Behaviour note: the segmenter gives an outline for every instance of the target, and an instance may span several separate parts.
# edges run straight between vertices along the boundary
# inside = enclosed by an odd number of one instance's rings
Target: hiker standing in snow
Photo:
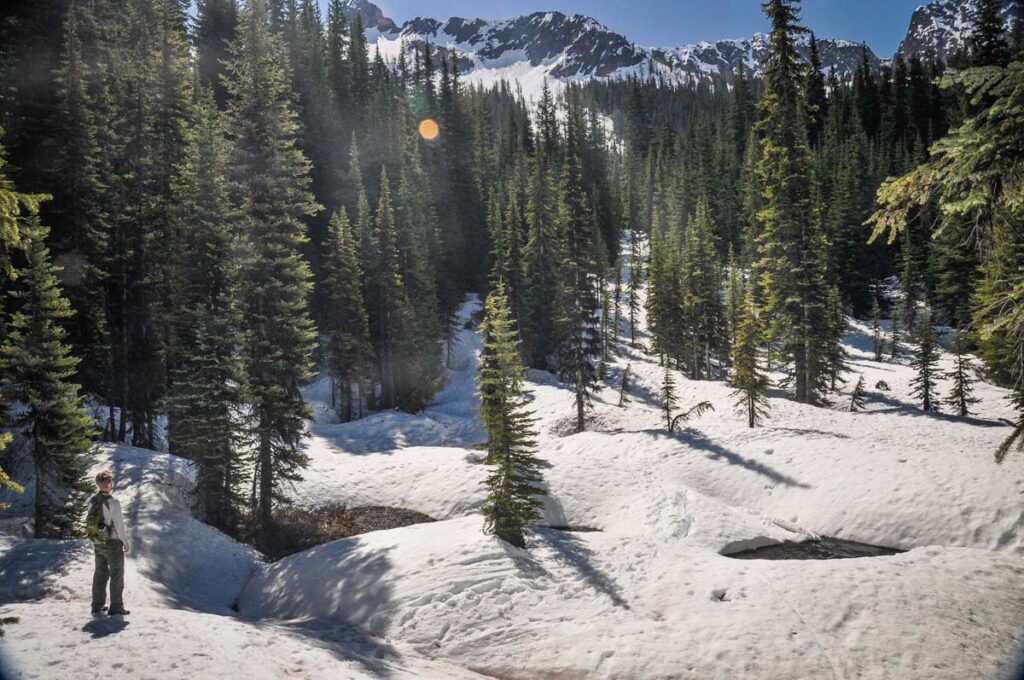
[[[110,604],[109,615],[125,615],[129,613],[124,607],[122,596],[124,581],[124,555],[130,551],[123,522],[120,503],[110,495],[113,485],[113,475],[109,470],[99,472],[95,479],[100,491],[90,499],[86,522],[86,533],[94,545],[95,555],[95,567],[92,590],[92,614],[98,614],[105,610],[107,582],[110,581]]]

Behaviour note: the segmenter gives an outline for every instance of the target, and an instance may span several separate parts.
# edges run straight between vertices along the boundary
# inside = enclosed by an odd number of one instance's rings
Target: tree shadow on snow
[[[614,605],[629,610],[630,606],[623,598],[618,584],[594,564],[594,554],[582,538],[569,532],[537,527],[532,532],[533,536],[553,551],[556,559],[579,573],[587,584],[610,599]]]
[[[880,393],[874,392],[869,394],[869,402],[879,402],[888,406],[888,408],[861,411],[860,413],[866,415],[875,415],[893,413],[915,417],[922,417],[954,423],[962,423],[979,427],[1008,427],[1007,423],[997,420],[990,420],[969,416],[963,417],[952,414],[934,411],[928,412],[924,411],[917,405],[908,403]]]
[[[402,656],[394,647],[380,639],[372,637],[355,627],[342,623],[312,619],[278,624],[274,627],[294,633],[310,644],[317,646],[329,652],[341,661],[357,663],[376,677],[391,677],[396,669],[401,669]],[[259,627],[266,627],[266,623],[250,623]]]
[[[799,428],[775,426],[770,426],[766,428],[774,431],[791,433],[805,435],[817,435],[825,437],[829,437],[843,439],[850,439],[849,435],[810,428]]]
[[[76,561],[91,561],[92,548],[86,540],[18,539],[0,555],[0,602],[9,602],[41,599],[49,594],[61,577],[65,576]],[[83,589],[87,590],[91,585],[83,583]]]
[[[810,485],[800,482],[768,465],[745,457],[727,449],[697,430],[686,429],[679,432],[672,433],[662,430],[645,430],[644,433],[656,438],[671,438],[692,448],[706,452],[708,458],[716,460],[723,460],[733,465],[739,466],[766,477],[775,482],[788,486],[800,488],[811,488]]]
[[[358,537],[329,543],[289,557],[275,563],[273,587],[261,593],[266,601],[283,604],[285,615],[297,620],[274,622],[246,617],[240,619],[258,627],[271,626],[293,632],[328,651],[341,660],[358,663],[375,676],[389,677],[402,656],[394,648],[376,637],[386,634],[393,612],[392,596],[393,590],[388,577],[392,564],[385,551],[378,550],[370,553],[361,550]],[[314,606],[319,615],[301,619],[303,607]],[[315,593],[306,595],[312,582]],[[289,612],[288,603],[293,603],[294,608]]]

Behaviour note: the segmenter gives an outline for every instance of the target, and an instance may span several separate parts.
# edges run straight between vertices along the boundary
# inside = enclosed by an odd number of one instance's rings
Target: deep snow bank
[[[612,368],[611,387],[629,364],[633,377],[632,402],[623,410],[611,388],[596,395],[590,431],[571,435],[572,393],[545,374],[532,371],[530,384],[547,487],[543,523],[596,528],[594,534],[534,530],[529,552],[517,551],[481,533],[482,469],[476,451],[447,431],[470,432],[476,418],[465,413],[384,414],[374,427],[365,422],[312,428],[310,472],[298,487],[304,502],[384,502],[417,509],[447,521],[361,536],[319,547],[269,566],[247,585],[240,600],[244,614],[281,620],[346,622],[478,670],[506,677],[788,677],[950,678],[993,677],[1023,643],[1020,614],[1024,607],[1024,459],[996,467],[990,455],[1006,432],[1004,390],[979,384],[979,418],[921,414],[911,397],[912,372],[904,360],[873,363],[864,325],[853,323],[847,337],[853,371],[864,375],[871,395],[865,413],[802,406],[773,393],[771,421],[754,431],[731,408],[734,398],[728,385],[676,378],[681,408],[709,399],[718,409],[677,434],[666,433],[657,397],[663,369],[639,350],[625,349]],[[905,555],[829,562],[738,562],[717,553],[818,533],[911,550]],[[464,406],[472,404],[472,374],[479,345],[469,341],[466,365],[443,399]]]

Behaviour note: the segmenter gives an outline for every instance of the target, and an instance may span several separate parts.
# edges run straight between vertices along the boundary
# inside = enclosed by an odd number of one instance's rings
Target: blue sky
[[[676,46],[699,41],[746,36],[766,29],[766,22],[760,8],[760,0],[375,0],[385,14],[399,22],[418,16],[440,17],[461,16],[503,17],[545,10],[555,10],[592,16],[632,41],[648,46]],[[819,35],[866,42],[880,56],[891,56],[906,32],[914,8],[927,0],[804,0],[803,22]]]

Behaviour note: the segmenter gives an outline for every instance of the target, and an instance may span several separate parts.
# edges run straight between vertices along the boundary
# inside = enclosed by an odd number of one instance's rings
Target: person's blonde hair
[[[95,481],[98,486],[107,481],[113,481],[113,474],[108,470],[102,470],[95,476]]]

